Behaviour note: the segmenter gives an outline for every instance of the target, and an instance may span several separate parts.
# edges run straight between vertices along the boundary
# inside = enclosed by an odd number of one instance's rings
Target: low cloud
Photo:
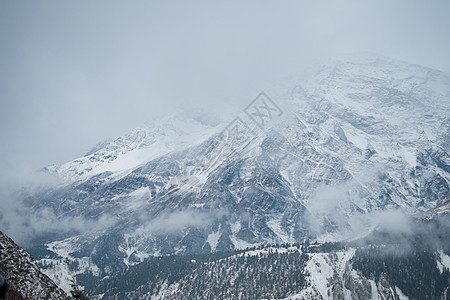
[[[402,234],[411,234],[413,229],[410,215],[403,209],[396,207],[387,207],[382,210],[368,210],[367,205],[370,195],[364,186],[367,186],[376,181],[382,169],[382,166],[373,166],[372,170],[363,171],[364,176],[360,174],[352,174],[358,179],[353,179],[333,185],[323,185],[318,187],[307,204],[307,208],[311,214],[307,221],[308,229],[317,237],[333,235],[335,239],[351,239],[363,237],[375,229]]]
[[[3,177],[1,181],[0,192],[1,201],[0,220],[0,230],[6,233],[16,242],[25,247],[31,245],[36,238],[41,237],[47,234],[55,234],[62,235],[72,233],[81,233],[93,232],[107,228],[113,225],[115,222],[114,218],[108,215],[103,215],[96,219],[86,218],[82,216],[58,216],[51,207],[42,207],[38,208],[28,205],[24,199],[28,195],[51,188],[56,188],[63,182],[47,172],[41,171],[33,171],[27,168],[17,168],[18,172],[10,173],[7,178]]]
[[[146,225],[138,230],[146,233],[167,234],[176,233],[186,228],[205,228],[212,225],[214,221],[223,217],[229,213],[225,210],[207,210],[192,209],[191,208],[176,211],[169,213],[165,213],[150,221]]]

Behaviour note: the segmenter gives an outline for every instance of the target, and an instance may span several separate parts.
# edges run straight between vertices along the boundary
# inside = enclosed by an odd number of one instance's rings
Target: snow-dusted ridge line
[[[110,142],[94,152],[90,154],[61,165],[47,168],[69,182],[86,179],[105,172],[112,172],[116,178],[125,176],[131,171],[143,165],[151,160],[176,151],[177,152],[201,143],[214,134],[218,132],[218,126],[214,127],[197,121],[193,119],[181,119],[174,117],[170,117],[159,121],[149,122],[133,130],[129,133]]]

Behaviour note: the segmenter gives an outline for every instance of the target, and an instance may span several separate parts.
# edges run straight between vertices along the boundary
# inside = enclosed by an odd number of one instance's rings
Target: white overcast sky
[[[232,106],[242,108],[260,91],[270,84],[282,82],[285,77],[299,74],[311,62],[342,53],[372,52],[450,72],[450,1],[381,0],[371,1],[351,0],[327,1],[16,1],[0,1],[0,167],[4,172],[23,166],[40,167],[48,164],[65,162],[81,155],[98,142],[110,137],[118,136],[152,118],[169,114],[173,110],[196,106],[219,112]]]

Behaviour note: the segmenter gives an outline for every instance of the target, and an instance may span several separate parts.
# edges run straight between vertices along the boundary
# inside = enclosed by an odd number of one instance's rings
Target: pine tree
[[[72,288],[70,292],[73,298],[74,299],[85,300],[89,300],[89,299],[83,292],[76,283],[75,279],[73,278],[71,281],[71,288]]]

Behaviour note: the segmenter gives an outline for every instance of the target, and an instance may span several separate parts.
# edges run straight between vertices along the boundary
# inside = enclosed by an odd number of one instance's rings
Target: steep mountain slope
[[[70,299],[65,292],[58,287],[52,280],[41,272],[33,257],[15,243],[10,238],[0,231],[0,273],[5,277],[9,287],[9,299]]]
[[[449,134],[450,80],[447,75],[434,70],[390,60],[375,58],[358,63],[350,62],[339,62],[318,72],[310,81],[294,89],[291,108],[296,111],[292,120],[287,120],[285,127],[292,127],[285,136],[290,143],[303,151],[295,154],[304,162],[304,168],[293,167],[284,171],[285,176],[292,184],[294,192],[303,199],[310,212],[323,217],[322,223],[329,222],[335,225],[356,212],[366,212],[393,207],[401,207],[414,213],[434,207],[438,200],[449,193]],[[283,159],[287,166],[295,166],[297,158]]]
[[[239,249],[263,244],[301,242],[309,239],[338,240],[366,234],[378,224],[376,212],[400,208],[411,214],[420,214],[436,207],[438,200],[449,193],[450,161],[448,151],[450,144],[450,79],[446,74],[419,66],[378,58],[370,58],[359,62],[338,62],[321,70],[307,82],[294,88],[286,99],[259,98],[231,123],[218,125],[192,119],[173,119],[169,122],[136,130],[79,159],[50,169],[68,180],[65,185],[27,196],[25,203],[37,211],[50,209],[60,219],[83,220],[92,229],[47,232],[36,238],[35,245],[45,245],[53,254],[42,254],[41,264],[49,268],[46,272],[62,280],[76,274],[89,273],[99,277],[140,262],[153,255],[201,253]]]

